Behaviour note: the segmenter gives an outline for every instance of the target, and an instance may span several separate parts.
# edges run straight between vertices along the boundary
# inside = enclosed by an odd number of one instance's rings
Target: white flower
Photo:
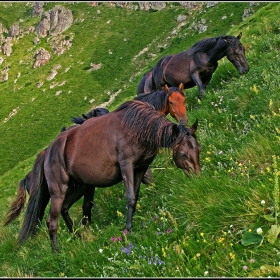
[[[208,275],[208,271],[205,271],[204,274],[204,276]]]
[[[257,231],[258,234],[262,234],[263,232],[264,231],[260,228],[258,228]]]
[[[102,253],[103,251],[103,249],[99,249],[99,252]]]
[[[265,204],[265,200],[261,200],[261,204],[264,205]]]

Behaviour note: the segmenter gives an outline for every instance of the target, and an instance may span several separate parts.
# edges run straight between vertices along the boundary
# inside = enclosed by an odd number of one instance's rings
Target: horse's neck
[[[214,48],[210,49],[206,53],[208,56],[209,62],[215,63],[216,62],[223,58],[225,56],[226,56],[227,51],[227,47],[226,45],[222,46],[217,44]]]

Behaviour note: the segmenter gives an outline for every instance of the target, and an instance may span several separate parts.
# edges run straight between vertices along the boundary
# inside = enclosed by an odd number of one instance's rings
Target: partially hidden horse
[[[54,252],[58,251],[57,234],[58,220],[65,197],[71,178],[80,183],[75,187],[109,187],[123,181],[125,190],[128,210],[125,229],[130,230],[132,226],[132,218],[135,211],[141,181],[148,167],[156,156],[160,148],[171,148],[173,152],[173,159],[177,167],[183,170],[188,176],[190,173],[201,174],[199,156],[201,148],[195,136],[198,120],[189,128],[175,123],[166,118],[165,114],[157,111],[150,104],[137,100],[132,100],[124,103],[113,111],[100,117],[88,119],[84,124],[65,131],[61,132],[44,152],[44,156],[38,156],[35,161],[30,182],[30,195],[25,213],[24,221],[18,239],[20,245],[35,233],[36,226],[42,211],[42,201],[45,191],[49,192],[51,199],[50,211],[47,218],[47,222],[52,248]]]
[[[179,84],[179,88],[165,86],[164,90],[146,94],[142,94],[135,97],[135,100],[146,102],[154,106],[156,110],[168,115],[169,114],[180,123],[185,126],[188,122],[186,111],[185,98],[183,90],[183,84]],[[76,187],[80,183],[71,178],[69,185],[69,190],[66,195],[61,211],[62,216],[70,232],[73,232],[73,222],[69,215],[69,209],[77,200],[84,196],[83,209],[83,215],[81,223],[84,226],[91,223],[91,210],[93,206],[93,202],[95,187],[87,188],[84,186]],[[30,182],[33,171],[32,169],[20,182],[18,186],[18,191],[17,198],[11,206],[4,224],[6,226],[18,217],[22,210],[26,200],[25,188],[30,195]],[[63,127],[61,131],[67,130],[84,123],[87,120],[93,117],[98,117],[110,112],[104,108],[95,108],[86,114],[82,114],[82,117],[72,117],[72,120],[75,124],[67,128]],[[149,185],[152,181],[152,174],[149,167],[143,178],[142,183]],[[44,198],[42,209],[39,219],[39,225],[43,218],[45,209],[48,203],[50,196]],[[38,156],[43,156],[44,151],[41,151]]]
[[[185,89],[197,86],[199,91],[198,99],[202,99],[205,92],[205,90],[218,66],[218,61],[226,56],[228,59],[238,71],[240,75],[248,73],[249,67],[245,54],[245,49],[240,40],[242,36],[242,32],[237,37],[228,35],[225,35],[207,39],[200,40],[187,50],[176,54],[163,56],[152,69],[144,74],[138,85],[137,94],[150,92],[156,90],[162,90],[165,84],[169,86],[178,86],[182,81]]]

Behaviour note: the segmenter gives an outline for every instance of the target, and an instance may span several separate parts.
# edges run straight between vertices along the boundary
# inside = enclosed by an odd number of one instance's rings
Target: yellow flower
[[[224,242],[225,238],[222,237],[218,239],[219,244],[220,243]]]
[[[211,161],[209,157],[206,157],[205,160],[206,162],[210,162]]]
[[[119,211],[117,209],[117,214],[120,218],[121,217],[124,215]]]
[[[166,257],[166,252],[164,248],[162,248],[162,251],[163,257]]]
[[[230,252],[229,255],[232,260],[236,259],[235,258],[235,254],[234,254]]]
[[[255,93],[258,93],[258,90],[255,84],[252,89]]]
[[[255,119],[254,115],[250,115],[250,118],[254,120],[255,120]]]
[[[202,233],[201,231],[200,236],[202,236],[203,238],[204,234],[203,231]]]

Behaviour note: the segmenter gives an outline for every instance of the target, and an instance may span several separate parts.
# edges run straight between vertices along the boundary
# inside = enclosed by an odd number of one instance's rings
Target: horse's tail
[[[85,118],[81,117],[72,117],[72,122],[76,124],[82,124],[87,120]]]
[[[21,229],[18,240],[20,246],[30,235],[35,233],[36,225],[38,225],[38,221],[40,220],[40,215],[41,211],[43,194],[42,189],[42,184],[44,177],[44,173],[43,169],[44,165],[44,157],[46,150],[43,150],[37,157],[34,164],[33,171],[32,169],[33,174],[31,177],[29,188],[30,194],[26,211],[22,228]]]
[[[7,217],[4,223],[4,226],[6,226],[17,218],[20,214],[21,213],[26,201],[26,186],[27,182],[26,178],[29,175],[25,175],[27,176],[19,182],[19,184],[17,190],[17,196],[16,200],[12,203],[9,210],[7,214]]]

